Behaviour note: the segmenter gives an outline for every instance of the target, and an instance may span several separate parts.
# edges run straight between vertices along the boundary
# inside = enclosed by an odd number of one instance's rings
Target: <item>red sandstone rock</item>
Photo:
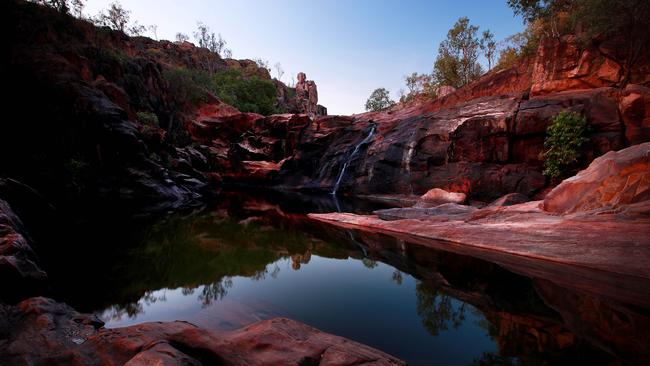
[[[630,144],[635,144],[650,141],[650,88],[637,85],[628,85],[624,91],[619,106],[622,117],[625,124],[625,135]]]
[[[449,192],[442,189],[437,188],[433,188],[420,197],[420,201],[416,205],[416,207],[425,207],[422,205],[438,205],[446,203],[450,203],[461,204],[465,202],[467,198],[466,193],[456,192]]]
[[[573,34],[559,39],[549,37],[544,39],[540,44],[533,68],[531,95],[539,95],[574,89],[582,89],[612,86],[619,82],[621,75],[621,67],[617,62],[605,56],[592,46],[582,49],[578,44],[578,40]]]
[[[594,210],[620,210],[631,204],[647,204],[650,200],[650,143],[643,143],[615,152],[610,152],[592,162],[588,168],[580,172],[575,176],[565,180],[548,194],[544,200],[543,206],[546,211],[559,214],[564,214]],[[645,206],[650,209],[650,205]]]
[[[0,364],[15,365],[44,365],[55,364],[78,365],[197,365],[208,364],[231,365],[298,365],[313,364],[337,366],[366,364],[388,366],[406,364],[401,361],[380,351],[347,339],[321,332],[314,328],[288,319],[278,318],[259,322],[239,330],[222,333],[199,328],[187,322],[145,323],[124,328],[100,329],[102,323],[93,316],[78,313],[66,305],[44,298],[31,298],[15,306],[0,305]]]

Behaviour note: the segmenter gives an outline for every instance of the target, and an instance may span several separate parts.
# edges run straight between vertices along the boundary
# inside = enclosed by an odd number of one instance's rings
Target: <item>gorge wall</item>
[[[555,115],[562,111],[575,111],[585,116],[589,125],[588,142],[583,145],[582,158],[574,168],[575,172],[603,153],[650,140],[650,93],[647,59],[633,71],[631,81],[639,84],[619,85],[622,78],[620,44],[609,40],[582,47],[573,36],[543,41],[536,57],[507,69],[488,73],[479,80],[439,99],[419,100],[384,111],[348,116],[320,116],[312,121],[295,116],[272,117],[233,115],[212,119],[210,128],[200,123],[202,129],[212,130],[217,146],[222,146],[222,153],[238,173],[227,178],[249,182],[271,182],[285,189],[331,191],[344,164],[348,162],[345,176],[341,180],[340,191],[355,194],[381,194],[420,195],[434,187],[468,194],[471,199],[489,200],[514,191],[530,196],[542,195],[551,182],[542,175],[542,153],[546,129]],[[225,128],[237,129],[234,143],[226,153],[223,140],[215,135]],[[368,134],[372,125],[377,125],[377,133],[350,159],[355,148]],[[276,126],[280,120],[283,126],[280,132]],[[269,146],[276,146],[272,153]]]

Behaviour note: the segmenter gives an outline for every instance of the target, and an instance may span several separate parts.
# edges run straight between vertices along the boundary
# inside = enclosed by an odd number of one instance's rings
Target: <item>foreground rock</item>
[[[594,160],[588,168],[580,172],[575,176],[564,181],[547,195],[544,200],[543,206],[546,211],[559,214],[564,214],[595,210],[608,210],[619,211],[634,205],[633,209],[643,211],[650,215],[650,143],[644,143],[616,152],[610,152]]]
[[[101,321],[93,316],[78,313],[69,307],[46,298],[31,298],[15,306],[0,306],[0,364],[15,365],[49,365],[53,364],[82,365],[278,365],[406,365],[402,361],[367,346],[336,336],[321,332],[314,328],[288,319],[278,318],[259,322],[239,330],[225,333],[219,333],[199,328],[186,322],[146,323],[125,328],[103,329]]]

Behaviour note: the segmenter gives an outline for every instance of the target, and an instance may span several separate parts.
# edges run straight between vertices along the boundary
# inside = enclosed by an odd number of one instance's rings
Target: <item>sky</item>
[[[174,40],[176,32],[188,34],[191,39],[199,21],[205,23],[216,33],[221,34],[237,59],[261,58],[269,61],[273,77],[277,76],[272,66],[279,62],[286,73],[280,79],[289,85],[298,72],[305,72],[308,79],[316,81],[320,103],[328,108],[328,114],[350,114],[363,112],[365,103],[372,90],[381,87],[387,88],[395,100],[401,87],[405,89],[404,76],[413,72],[430,73],[437,54],[438,46],[458,18],[465,16],[482,31],[488,29],[500,40],[523,29],[522,20],[514,16],[503,0],[289,0],[120,0],[122,6],[131,11],[131,18],[143,25],[157,24],[157,39]],[[88,0],[84,11],[86,15],[93,15],[108,7],[112,0]],[[153,38],[153,34],[149,31],[146,35]]]

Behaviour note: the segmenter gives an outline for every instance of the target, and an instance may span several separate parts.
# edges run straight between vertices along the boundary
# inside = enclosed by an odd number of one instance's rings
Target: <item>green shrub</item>
[[[210,89],[211,83],[211,79],[210,74],[204,71],[179,67],[164,69],[163,76],[168,83],[172,95],[179,104],[186,104],[195,105],[200,103],[206,101],[206,89]]]
[[[566,169],[571,164],[577,162],[581,154],[580,149],[583,143],[587,141],[585,135],[588,128],[586,118],[577,113],[563,111],[554,117],[551,124],[547,129],[547,135],[544,144],[545,151],[543,152],[544,166],[544,174],[551,178],[557,178],[567,173]]]
[[[149,112],[143,112],[141,111],[136,113],[137,118],[138,122],[144,125],[149,126],[159,126],[159,122],[157,117],[155,113]]]
[[[277,92],[275,86],[272,81],[260,79],[254,76],[249,78],[244,77],[239,71],[233,70],[227,70],[216,73],[212,79],[211,87],[211,91],[222,100],[243,112],[252,112],[267,115],[277,113]]]

